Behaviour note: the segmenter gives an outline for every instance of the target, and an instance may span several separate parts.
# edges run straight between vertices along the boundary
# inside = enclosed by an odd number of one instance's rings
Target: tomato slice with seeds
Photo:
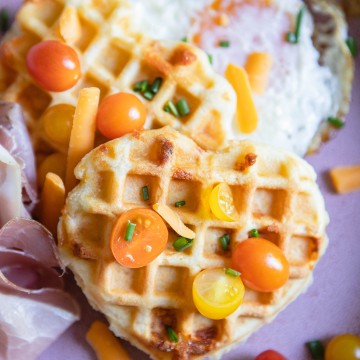
[[[233,197],[230,186],[226,183],[221,183],[216,185],[211,192],[209,201],[211,210],[218,219],[231,222],[236,220],[237,214],[234,203]]]
[[[168,231],[166,225],[160,216],[154,210],[143,208],[136,208],[124,212],[117,220],[113,228],[110,240],[110,244],[111,250],[117,262],[126,267],[133,268],[139,268],[147,265],[162,253],[166,247],[168,236]],[[130,240],[125,240],[129,223],[135,224],[135,229]]]

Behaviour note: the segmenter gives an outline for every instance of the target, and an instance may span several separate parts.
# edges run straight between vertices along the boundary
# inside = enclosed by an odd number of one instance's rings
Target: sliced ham
[[[28,211],[31,212],[36,204],[37,198],[36,171],[34,154],[30,138],[27,131],[20,105],[8,102],[0,101],[0,144],[6,149],[19,165],[21,170],[22,198],[25,205]]]
[[[19,218],[10,221],[4,225],[0,231],[0,359],[7,360],[13,359],[22,360],[33,360],[53,341],[61,334],[75,321],[79,319],[79,307],[72,297],[63,290],[63,282],[55,267],[62,267],[52,235],[42,225],[31,219]]]

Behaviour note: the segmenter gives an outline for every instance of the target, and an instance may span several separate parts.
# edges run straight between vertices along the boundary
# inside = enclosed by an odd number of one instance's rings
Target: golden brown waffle
[[[115,334],[130,341],[156,359],[188,359],[223,353],[236,343],[247,338],[255,330],[275,317],[279,311],[306,289],[312,279],[312,269],[327,246],[325,230],[328,219],[323,199],[315,182],[316,176],[312,168],[303,160],[289,153],[247,141],[230,143],[223,150],[216,152],[202,150],[191,139],[168,127],[157,130],[149,130],[128,135],[99,146],[84,157],[74,172],[80,183],[68,196],[59,227],[59,241],[62,258],[74,273],[76,279],[93,307],[106,315]],[[209,320],[198,313],[193,304],[191,290],[193,279],[202,268],[229,267],[231,252],[222,251],[218,238],[227,232],[231,235],[230,247],[247,238],[249,230],[257,228],[261,236],[273,242],[282,249],[290,264],[290,280],[280,289],[271,293],[261,293],[247,289],[243,304],[225,320]],[[192,247],[183,252],[176,252],[171,246],[177,234],[170,230],[167,249],[148,266],[137,269],[126,268],[116,263],[109,246],[109,239],[112,228],[118,216],[130,208],[147,207],[154,203],[167,204],[179,214],[183,222],[195,232],[196,236]],[[218,220],[209,212],[205,194],[220,181],[230,185],[239,218],[235,223]],[[179,343],[171,343],[166,336],[165,326],[170,326],[181,335]],[[149,189],[150,199],[144,202],[140,190],[146,185]],[[175,208],[173,204],[180,199],[187,201],[185,207]]]
[[[101,97],[120,91],[132,92],[134,86],[137,81],[146,79],[152,81],[159,76],[165,79],[159,91],[150,102],[139,95],[146,104],[149,114],[144,128],[156,128],[169,125],[194,138],[196,142],[205,148],[217,148],[222,144],[227,136],[227,130],[235,111],[235,94],[230,84],[213,70],[205,53],[190,44],[179,42],[160,42],[151,40],[142,35],[131,33],[129,25],[130,17],[126,2],[121,0],[38,0],[24,3],[17,15],[15,23],[1,45],[2,59],[0,66],[0,98],[11,101],[19,102],[23,107],[27,122],[35,141],[37,150],[49,152],[53,149],[66,153],[67,148],[51,142],[46,136],[42,128],[40,117],[49,106],[60,103],[75,105],[79,90],[85,87],[98,87],[101,91]],[[37,86],[26,70],[25,60],[28,49],[42,40],[61,39],[60,22],[69,11],[80,21],[80,37],[73,45],[77,52],[81,63],[82,76],[79,82],[70,90],[59,93],[50,93]],[[163,110],[165,103],[169,100],[177,100],[184,97],[189,105],[191,113],[185,117],[177,118]],[[224,118],[229,120],[228,126]]]

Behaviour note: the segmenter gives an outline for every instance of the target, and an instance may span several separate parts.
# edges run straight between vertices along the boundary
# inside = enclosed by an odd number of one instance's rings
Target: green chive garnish
[[[173,244],[174,249],[179,252],[183,251],[188,248],[192,246],[193,242],[193,240],[192,239],[188,239],[184,237],[180,237],[176,239]]]
[[[310,341],[306,343],[306,345],[311,355],[311,358],[314,360],[323,360],[324,358],[324,347],[322,343],[318,340],[313,340],[315,341]]]
[[[208,55],[208,59],[210,64],[213,64],[213,56],[210,54],[206,54]]]
[[[350,51],[350,52],[354,58],[356,57],[358,52],[357,43],[355,38],[349,36],[346,40],[346,43]]]
[[[147,99],[148,100],[152,100],[154,96],[154,94],[150,91],[146,91],[143,93],[143,97]]]
[[[189,114],[190,113],[190,109],[188,105],[186,100],[185,99],[181,99],[177,102],[176,107],[180,115],[181,116],[185,116]]]
[[[176,208],[184,206],[186,203],[186,201],[182,200],[183,201],[179,201],[175,202],[175,207],[178,207]]]
[[[136,92],[141,92],[141,93],[145,92],[148,86],[148,81],[146,80],[143,80],[136,82],[133,89]]]
[[[151,85],[150,88],[153,94],[156,94],[159,90],[162,84],[163,79],[161,77],[157,77]]]
[[[165,105],[164,107],[165,112],[166,111],[165,109],[168,108],[169,112],[176,117],[179,117],[179,114],[177,109],[173,102],[170,100],[168,100]]]
[[[344,121],[338,118],[334,117],[328,117],[327,121],[334,127],[337,128],[341,128],[345,125]]]
[[[225,268],[225,274],[226,274],[233,277],[238,277],[240,276],[240,272],[236,271],[236,270],[229,268]]]
[[[226,40],[223,40],[219,42],[219,46],[222,47],[226,47],[226,48],[230,47],[230,41]]]
[[[222,248],[224,251],[228,251],[228,247],[230,243],[230,236],[229,234],[225,234],[219,238],[220,243]]]
[[[297,15],[296,21],[295,30],[294,32],[288,32],[286,35],[286,40],[290,43],[295,44],[299,42],[300,38],[300,32],[302,20],[305,12],[305,6],[302,6],[299,11]]]
[[[259,238],[259,233],[257,229],[253,229],[249,231],[249,233],[250,237],[255,238],[253,237]]]
[[[125,240],[127,241],[131,241],[134,234],[135,228],[136,228],[136,224],[132,223],[129,221],[126,229]]]
[[[142,189],[143,200],[145,201],[149,200],[149,191],[147,186],[143,186]]]
[[[0,31],[2,32],[6,32],[9,28],[10,24],[10,20],[9,13],[7,9],[4,8],[0,10]]]
[[[168,106],[164,106],[163,110],[166,112],[170,113],[170,107]]]
[[[184,37],[180,40],[183,42],[188,42],[188,38],[186,37]]]
[[[177,343],[178,341],[178,337],[176,333],[170,326],[166,326],[166,331],[168,335],[169,340],[172,342],[173,342]]]

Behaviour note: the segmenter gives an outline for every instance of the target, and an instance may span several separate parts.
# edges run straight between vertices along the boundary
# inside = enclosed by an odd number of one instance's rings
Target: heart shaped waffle
[[[59,225],[59,245],[63,259],[73,272],[78,283],[94,308],[104,313],[116,335],[126,339],[156,359],[187,359],[222,354],[236,343],[245,339],[258,328],[271,320],[293,300],[307,288],[312,278],[312,269],[328,245],[325,230],[328,220],[323,199],[315,182],[316,176],[312,168],[303,160],[292,154],[248,141],[232,142],[219,152],[204,151],[190,139],[169,127],[134,133],[101,145],[86,155],[76,168],[75,173],[81,183],[69,194]],[[262,293],[246,289],[243,303],[233,314],[222,320],[211,320],[202,316],[193,305],[191,290],[195,275],[204,268],[229,267],[231,258],[231,250],[226,252],[220,247],[219,238],[224,233],[230,234],[230,249],[248,237],[249,230],[257,228],[260,235],[276,244],[284,253],[290,265],[290,277],[284,286],[274,292]],[[181,219],[196,235],[192,247],[183,252],[176,252],[172,245],[176,235],[170,229],[167,249],[146,267],[131,269],[118,264],[110,251],[109,240],[116,219],[125,211],[133,208],[148,207],[153,203],[166,204],[177,212]],[[239,218],[233,222],[218,220],[209,211],[205,194],[215,185],[223,182],[230,186]],[[179,343],[169,342],[165,327],[170,325],[179,335]],[[140,193],[143,185],[149,188],[149,200],[145,201]],[[186,206],[175,208],[174,203],[180,199],[186,200]]]

